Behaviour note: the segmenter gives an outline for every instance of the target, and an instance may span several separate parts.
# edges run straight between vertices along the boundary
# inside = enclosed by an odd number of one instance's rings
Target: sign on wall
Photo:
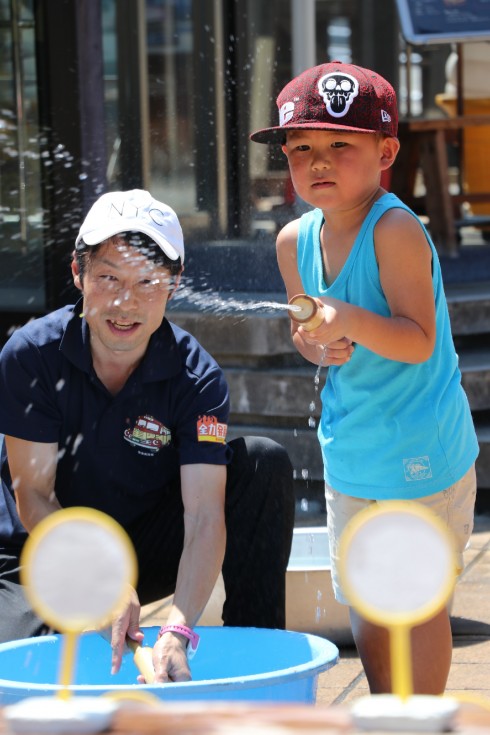
[[[415,45],[490,40],[490,0],[397,0],[398,11],[403,35],[407,42]]]

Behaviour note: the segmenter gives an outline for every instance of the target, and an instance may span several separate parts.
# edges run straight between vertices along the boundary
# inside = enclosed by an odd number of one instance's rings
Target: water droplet
[[[302,469],[301,471],[301,475],[304,480],[308,479],[309,473],[308,469]]]
[[[300,502],[300,507],[303,512],[307,512],[308,510],[308,501],[306,498],[302,498]]]
[[[73,447],[71,452],[72,456],[76,454],[78,448],[83,440],[83,435],[79,433],[76,437],[73,443]]]

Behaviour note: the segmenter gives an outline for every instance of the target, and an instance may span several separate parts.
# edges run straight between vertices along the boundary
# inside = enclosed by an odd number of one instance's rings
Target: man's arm
[[[193,627],[197,621],[210,597],[223,562],[226,542],[226,533],[224,508],[225,500],[226,466],[197,464],[182,466],[181,471],[182,495],[184,506],[184,525],[185,529],[184,546],[179,567],[173,603],[167,619],[167,625],[175,624]],[[177,633],[165,633],[154,648],[154,662],[157,681],[166,681],[170,678],[175,681],[189,680],[190,676],[186,651],[188,640]]]
[[[223,562],[226,542],[226,533],[224,508],[225,500],[226,466],[201,464],[181,466],[181,483],[184,508],[184,546],[180,562],[173,601],[166,623],[193,628],[210,597]],[[156,643],[153,650],[153,660],[157,682],[184,681],[191,679],[187,658],[187,638],[177,633],[166,633]],[[118,671],[126,633],[139,641],[139,609],[136,598],[119,620],[113,621],[112,635],[113,657],[113,670]],[[161,559],[162,568],[166,562]]]
[[[42,443],[28,441],[10,436],[5,437],[9,467],[16,498],[17,509],[21,522],[29,533],[42,519],[61,508],[54,494],[58,452],[58,443]]]
[[[226,541],[225,512],[224,514],[225,499],[226,465],[195,464],[183,466],[181,470],[182,494],[184,506],[184,523],[185,531],[184,546],[179,568],[173,607],[166,623],[193,626],[201,614],[210,597],[223,563]]]

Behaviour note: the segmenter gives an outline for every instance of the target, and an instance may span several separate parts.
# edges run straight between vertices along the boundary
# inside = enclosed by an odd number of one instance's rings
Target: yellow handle
[[[390,627],[390,651],[391,667],[392,689],[393,694],[397,695],[403,700],[407,700],[413,693],[412,668],[410,630],[409,625],[398,624]]]
[[[134,655],[134,662],[140,672],[144,677],[147,684],[154,683],[155,681],[155,673],[152,658],[152,648],[148,646],[143,646],[138,642],[126,636],[126,643]]]
[[[63,647],[59,679],[59,682],[62,688],[59,690],[58,695],[61,699],[68,699],[72,696],[69,687],[73,680],[73,675],[75,664],[77,648],[79,637],[78,632],[71,631],[67,631],[63,637]]]

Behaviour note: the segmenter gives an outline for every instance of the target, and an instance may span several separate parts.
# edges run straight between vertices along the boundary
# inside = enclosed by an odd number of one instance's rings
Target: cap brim
[[[119,220],[117,226],[109,226],[103,227],[84,233],[79,233],[75,243],[76,249],[82,239],[86,245],[91,246],[97,245],[109,238],[125,232],[140,232],[145,234],[153,240],[171,260],[177,260],[180,256],[182,263],[184,260],[184,251],[181,253],[165,239],[156,235],[155,231],[142,225],[134,228],[134,220],[126,221],[126,228],[123,221]]]
[[[379,132],[374,130],[343,125],[332,123],[320,122],[322,123],[312,123],[296,124],[289,126],[278,126],[262,129],[253,133],[249,137],[253,142],[262,143],[268,143],[283,144],[285,141],[286,132],[296,130],[332,130],[363,133],[374,133]]]

